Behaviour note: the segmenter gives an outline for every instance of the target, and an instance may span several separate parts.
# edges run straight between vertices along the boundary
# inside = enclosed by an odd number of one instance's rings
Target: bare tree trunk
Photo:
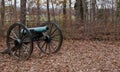
[[[119,20],[120,22],[120,0],[117,0],[115,1],[116,5],[116,9],[115,18],[115,22],[117,23],[114,23],[118,25],[116,25],[117,29],[116,27],[117,34],[119,37],[120,31],[119,33],[120,29],[119,31],[120,24]],[[120,38],[116,38],[119,40]]]
[[[48,18],[48,22],[50,22],[50,15],[49,4],[49,0],[47,0],[47,10]]]
[[[82,16],[83,20],[84,32],[84,37],[87,37],[88,33],[88,28],[86,20],[86,15],[87,11],[86,13],[87,9],[87,5],[86,7],[87,3],[86,5],[86,0],[82,0],[83,13],[83,18]]]
[[[83,12],[83,22],[86,22],[87,15],[88,11],[87,2],[86,0],[82,0]]]
[[[96,0],[92,0],[91,6],[92,4],[91,15],[91,22],[94,23],[95,19],[96,12],[95,14],[96,6]]]
[[[37,0],[37,25],[41,24],[40,23],[40,13],[41,15],[40,10],[40,0]]]
[[[63,24],[66,24],[66,18],[67,20],[66,14],[67,14],[66,10],[66,6],[67,0],[64,0],[63,5]]]
[[[53,12],[52,13],[53,21],[56,22],[55,13],[54,3],[53,0],[51,0],[52,6],[52,10]]]
[[[14,0],[14,16],[17,20],[17,15],[16,4],[17,3],[16,0]]]
[[[72,11],[71,13],[72,9],[71,4],[72,4],[71,0],[69,0],[69,9],[70,7],[69,11],[70,9],[69,14],[69,23],[71,26],[72,22]]]
[[[3,0],[1,2],[1,22],[0,26],[1,28],[4,24],[5,14],[5,1]]]
[[[24,24],[26,24],[26,1],[28,0],[20,0],[21,5],[20,3],[21,7],[20,5],[21,8],[20,15],[20,21]]]
[[[74,7],[76,11],[76,18],[81,20],[82,22],[84,18],[84,14],[82,13],[84,13],[82,0],[76,0],[75,6]]]
[[[117,17],[119,17],[120,15],[120,0],[119,0],[115,3],[117,3]]]

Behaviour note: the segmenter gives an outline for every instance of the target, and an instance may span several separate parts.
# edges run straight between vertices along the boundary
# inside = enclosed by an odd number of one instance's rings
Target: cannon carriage
[[[17,22],[10,26],[7,32],[7,37],[6,41],[7,47],[10,52],[10,55],[14,57],[16,59],[20,60],[24,60],[28,59],[31,55],[33,51],[33,47],[34,47],[33,43],[36,42],[38,47],[41,51],[42,52],[47,54],[51,54],[56,53],[60,50],[62,44],[63,38],[61,30],[57,25],[56,23],[50,22],[46,22],[42,24],[43,25],[39,27],[27,28],[26,26],[19,22]]]

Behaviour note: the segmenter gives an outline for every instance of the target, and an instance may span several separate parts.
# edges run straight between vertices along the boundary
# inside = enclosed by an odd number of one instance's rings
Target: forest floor
[[[61,50],[57,53],[52,55],[47,55],[43,54],[39,55],[39,51],[38,48],[35,47],[30,59],[26,61],[18,61],[14,59],[8,55],[0,55],[0,71],[5,72],[120,72],[120,42],[112,42],[94,41],[90,41],[72,40],[65,40],[63,43]],[[6,45],[4,41],[1,41],[0,44],[0,51],[4,50],[6,47]]]

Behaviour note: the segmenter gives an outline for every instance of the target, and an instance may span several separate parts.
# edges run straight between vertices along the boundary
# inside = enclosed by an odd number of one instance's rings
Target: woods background
[[[57,23],[61,28],[65,39],[77,39],[100,40],[119,40],[120,38],[120,16],[120,0],[0,0],[0,36],[5,38],[8,27],[11,25],[15,22],[19,21],[23,22],[27,26],[31,27],[35,26],[39,26],[41,24],[46,21],[53,21]]]

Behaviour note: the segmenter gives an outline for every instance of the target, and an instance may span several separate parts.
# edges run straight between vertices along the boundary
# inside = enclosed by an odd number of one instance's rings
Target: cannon
[[[21,60],[27,60],[31,55],[33,51],[34,43],[34,42],[36,43],[38,47],[41,51],[42,52],[46,54],[52,54],[57,53],[60,49],[62,45],[63,39],[62,32],[61,30],[56,23],[52,22],[47,22],[43,23],[40,27],[36,27],[28,28],[23,24],[19,22],[17,22],[15,23],[9,27],[8,31],[7,32],[7,37],[6,41],[7,47],[10,52],[10,55],[16,59]]]

